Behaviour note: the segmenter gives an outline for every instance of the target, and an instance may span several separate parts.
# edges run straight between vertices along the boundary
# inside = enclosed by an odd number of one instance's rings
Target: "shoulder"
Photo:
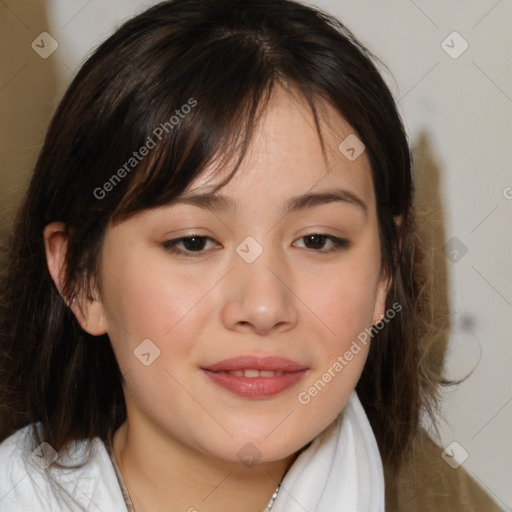
[[[0,443],[0,511],[5,512],[24,512],[44,510],[84,511],[101,509],[116,512],[126,512],[123,497],[108,452],[100,439],[73,441],[64,453],[57,453],[47,442],[37,445],[33,429],[38,428],[36,424],[31,424],[19,430]]]

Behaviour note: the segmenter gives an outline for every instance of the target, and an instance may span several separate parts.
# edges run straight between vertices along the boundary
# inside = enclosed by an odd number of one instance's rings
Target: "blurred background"
[[[458,379],[471,374],[460,386],[444,390],[440,438],[431,430],[431,437],[439,447],[438,456],[451,468],[460,466],[505,510],[512,510],[512,264],[512,57],[512,0],[449,1],[395,0],[324,0],[309,2],[337,16],[388,68],[381,68],[399,106],[414,151],[419,229],[433,266],[431,284],[439,287],[436,322],[440,328],[449,327],[448,336],[440,335],[433,356],[448,378]],[[51,116],[59,100],[86,56],[125,20],[155,3],[136,0],[0,0],[0,244],[5,246],[15,211],[28,183]]]

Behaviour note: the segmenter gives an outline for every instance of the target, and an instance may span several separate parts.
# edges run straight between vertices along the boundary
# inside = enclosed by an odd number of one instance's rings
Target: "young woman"
[[[432,413],[437,395],[437,377],[426,365],[428,301],[422,300],[416,262],[410,153],[404,130],[391,95],[369,54],[341,23],[322,12],[288,0],[174,0],[157,5],[124,24],[86,61],[65,95],[51,123],[13,234],[1,298],[0,507],[2,511],[62,510],[143,511],[384,511],[383,465],[397,471],[417,432],[420,412]]]

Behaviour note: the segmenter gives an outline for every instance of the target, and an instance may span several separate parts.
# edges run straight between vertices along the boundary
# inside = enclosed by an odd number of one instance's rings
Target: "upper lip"
[[[216,372],[225,371],[232,371],[248,369],[254,369],[262,371],[291,372],[306,370],[308,367],[285,357],[273,356],[240,355],[220,361],[202,368],[204,369]]]

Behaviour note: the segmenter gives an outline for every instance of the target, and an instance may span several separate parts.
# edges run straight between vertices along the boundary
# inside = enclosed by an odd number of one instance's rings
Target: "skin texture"
[[[123,374],[128,420],[114,435],[115,454],[137,510],[262,511],[297,452],[334,421],[358,382],[370,345],[362,349],[306,406],[298,402],[298,394],[311,386],[343,355],[360,332],[378,322],[384,313],[388,281],[381,273],[377,215],[369,161],[365,152],[351,162],[336,147],[354,130],[326,103],[320,115],[329,158],[325,161],[310,109],[289,93],[277,88],[240,170],[220,192],[237,202],[237,211],[212,211],[184,203],[142,212],[114,226],[109,225],[101,255],[100,290],[95,300],[88,303],[83,316],[75,305],[71,305],[83,328],[92,334],[108,333]],[[307,373],[296,386],[270,398],[252,399],[238,397],[212,383],[199,368],[239,354],[282,355],[309,367]],[[290,197],[340,187],[361,198],[367,209],[347,201],[330,202],[283,215],[283,205]],[[54,223],[45,228],[48,265],[55,282],[59,284],[66,243],[63,223]],[[174,254],[162,242],[194,234],[208,238],[201,252],[192,252],[192,257]],[[246,263],[235,250],[247,236],[253,237],[264,251],[253,263]],[[134,349],[147,338],[160,349],[160,355],[147,367],[134,356]],[[208,190],[221,178],[211,166],[189,187],[195,192]],[[256,446],[260,453],[257,465],[247,468],[236,453],[249,442]],[[315,243],[302,236],[324,234],[349,240],[350,245],[328,253],[336,245],[328,239]]]

